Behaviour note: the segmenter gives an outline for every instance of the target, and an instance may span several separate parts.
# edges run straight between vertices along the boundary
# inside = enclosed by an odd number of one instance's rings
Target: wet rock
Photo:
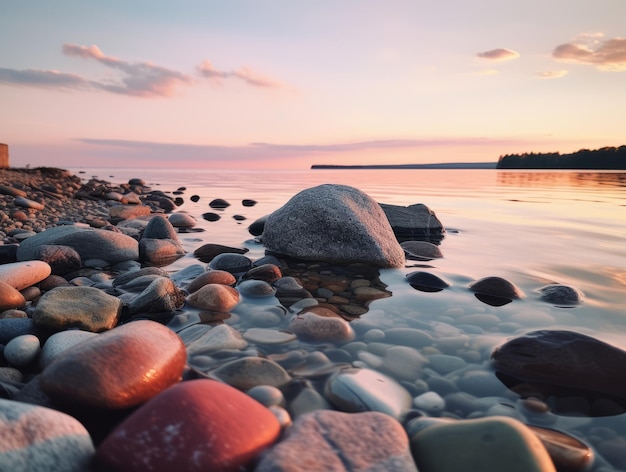
[[[408,391],[390,377],[374,370],[366,369],[347,368],[340,371],[329,378],[325,386],[325,396],[334,406],[343,411],[350,412],[376,411],[387,414],[397,419],[401,419],[412,406],[412,398]]]
[[[398,243],[379,205],[366,194],[355,188],[342,185],[327,184],[305,190],[292,197],[283,207],[275,211],[268,217],[262,236],[264,244],[270,251],[296,258],[336,262],[365,262],[382,267],[403,267],[405,262],[404,252]]]
[[[270,284],[264,281],[260,280],[244,280],[237,285],[237,289],[242,296],[250,298],[260,298],[273,297],[276,291]]]
[[[348,342],[355,338],[354,332],[348,322],[330,310],[320,307],[312,307],[298,314],[289,325],[289,330],[296,334],[300,338],[307,341],[316,342],[330,342],[339,343]]]
[[[449,472],[469,469],[485,472],[511,471],[528,472],[557,472],[544,446],[534,433],[521,422],[508,417],[490,417],[484,418],[443,423],[426,428],[410,438],[411,448],[418,470],[426,472]]]
[[[156,267],[145,267],[140,269],[123,273],[117,276],[112,282],[114,287],[121,287],[127,284],[133,280],[141,277],[154,275],[159,276],[166,277],[168,274],[166,270]]]
[[[107,294],[97,288],[78,286],[72,286],[64,287],[60,286],[45,293],[40,299],[32,315],[33,321],[38,327],[52,332],[56,332],[71,328],[76,328],[94,332],[99,332],[113,328],[117,324],[122,308],[122,302],[116,297]]]
[[[561,396],[584,391],[595,396],[602,395],[615,398],[623,402],[626,398],[626,379],[623,374],[626,367],[626,352],[600,340],[577,332],[562,330],[541,330],[531,332],[508,341],[494,349],[491,356],[494,368],[501,379],[510,386],[522,382],[531,384],[540,391]]]
[[[186,360],[185,346],[177,335],[166,327],[156,322],[145,320],[128,323],[99,335],[66,351],[47,367],[43,371],[40,377],[41,386],[44,392],[54,400],[63,405],[79,405],[100,409],[123,409],[138,405],[153,397],[168,387],[180,381]]]
[[[142,238],[139,242],[139,260],[146,264],[158,267],[162,267],[170,264],[174,262],[185,255],[185,251],[182,245],[177,240],[167,239],[146,239]]]
[[[528,426],[539,438],[545,447],[559,472],[582,472],[588,470],[594,459],[594,454],[591,448],[581,441],[567,434],[555,430],[534,426]]]
[[[260,218],[259,218],[249,225],[248,230],[249,233],[254,236],[261,236],[264,230],[265,225],[269,216],[270,215],[266,215]]]
[[[231,253],[223,253],[214,257],[209,263],[209,267],[214,270],[224,270],[236,275],[244,273],[251,269],[252,265],[252,261],[247,257],[241,254]]]
[[[222,381],[240,390],[248,390],[259,385],[267,385],[279,387],[288,383],[291,379],[290,375],[278,364],[269,359],[258,357],[244,357],[227,363],[210,372],[211,377]]]
[[[248,341],[252,343],[268,345],[283,344],[297,339],[295,334],[288,331],[263,328],[251,328],[246,330],[243,336]]]
[[[224,209],[231,205],[230,204],[230,203],[225,200],[220,198],[215,198],[217,199],[212,200],[209,204],[210,207],[216,209]]]
[[[313,412],[299,417],[283,440],[265,455],[255,470],[258,472],[323,470],[328,471],[392,470],[402,472],[417,472],[415,464],[410,453],[407,437],[400,423],[387,415],[375,412],[352,414],[326,410]]]
[[[151,208],[146,205],[116,205],[109,208],[109,214],[110,218],[118,220],[122,220],[136,218],[142,216],[149,215],[151,212]]]
[[[444,257],[439,248],[439,247],[432,243],[425,241],[408,240],[401,243],[401,246],[405,252],[406,259],[421,261],[427,261]]]
[[[113,431],[98,448],[95,459],[98,470],[151,470],[157,472],[178,471],[212,471],[235,472],[249,468],[256,457],[276,440],[280,433],[280,424],[270,410],[245,394],[227,385],[212,380],[200,379],[183,382],[167,390],[141,407]]]
[[[78,420],[64,413],[47,408],[9,400],[0,399],[0,462],[2,470],[11,471],[36,471],[53,470],[57,472],[77,472],[89,469],[89,465],[94,453],[94,446],[88,432]]]
[[[201,355],[226,350],[240,350],[246,348],[248,343],[237,330],[227,325],[219,325],[214,327],[206,326],[201,326],[194,334],[193,338],[188,338],[186,329],[181,332],[181,336],[187,347],[187,351],[189,356]]]
[[[568,286],[557,284],[551,284],[540,288],[539,291],[541,300],[561,307],[570,307],[580,305],[582,298],[582,294],[577,290]]]
[[[380,204],[397,238],[401,240],[419,238],[427,238],[434,241],[440,241],[445,235],[445,231],[442,224],[436,216],[434,212],[425,205],[421,204],[414,204],[407,207],[387,204]]]
[[[187,297],[187,302],[193,306],[205,310],[228,312],[239,303],[239,293],[233,287],[217,284],[207,284],[191,294]]]
[[[502,306],[510,302],[523,296],[522,292],[513,284],[509,281],[500,277],[490,276],[478,280],[469,285],[470,290],[474,292],[477,298],[487,304],[494,306]]]
[[[150,218],[141,235],[141,240],[146,239],[155,239],[172,240],[178,242],[178,235],[172,223],[168,219],[163,216],[158,215]]]
[[[197,276],[186,288],[189,293],[193,293],[205,285],[212,284],[228,285],[231,286],[236,283],[236,279],[230,272],[219,270],[209,270]]]
[[[252,268],[247,272],[243,275],[242,279],[246,280],[248,279],[261,280],[266,282],[270,284],[274,283],[282,277],[282,273],[279,267],[274,264],[267,263]]]
[[[202,262],[209,263],[215,257],[220,254],[226,253],[241,254],[245,254],[249,250],[246,248],[238,248],[232,247],[216,244],[205,244],[197,248],[194,252],[194,256]]]
[[[185,293],[178,289],[170,279],[166,277],[156,277],[139,295],[132,299],[128,306],[130,315],[145,313],[164,313],[169,314],[182,307],[185,302]]]
[[[429,272],[417,271],[416,272],[412,272],[406,275],[407,280],[411,287],[424,292],[438,292],[450,287],[449,283],[441,278]]]

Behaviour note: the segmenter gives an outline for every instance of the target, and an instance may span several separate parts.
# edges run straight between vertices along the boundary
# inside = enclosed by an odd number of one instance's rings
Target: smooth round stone
[[[348,368],[340,371],[329,378],[325,386],[325,397],[340,410],[348,412],[376,411],[387,414],[397,419],[401,419],[412,406],[412,398],[408,391],[393,379],[379,372],[373,370]]]
[[[392,375],[399,379],[413,381],[417,379],[423,371],[424,366],[428,364],[428,360],[416,349],[406,346],[393,346],[385,351],[383,365]]]
[[[501,321],[501,319],[495,315],[480,313],[482,314],[476,314],[464,315],[456,318],[456,325],[470,325],[479,327],[484,329],[488,329],[499,324]]]
[[[187,302],[194,307],[206,310],[228,312],[239,303],[239,292],[233,288],[229,286],[218,284],[207,284],[191,294],[187,298]]]
[[[18,262],[0,265],[0,282],[4,282],[17,290],[22,290],[30,286],[34,285],[43,280],[51,274],[51,266],[46,262],[35,260],[30,261]]]
[[[411,438],[411,447],[418,469],[425,471],[449,472],[461,470],[474,470],[484,472],[499,472],[505,470],[511,472],[557,472],[552,461],[541,441],[529,428],[519,421],[505,417],[491,417],[485,418],[452,422],[428,427]]]
[[[42,368],[47,367],[51,362],[68,349],[89,339],[93,339],[97,335],[96,333],[80,330],[66,330],[54,334],[46,340],[42,348],[39,362]]]
[[[169,239],[164,239],[142,238],[139,242],[139,260],[142,262],[152,266],[161,267],[169,265],[185,255],[185,251],[183,247],[177,240]]]
[[[123,285],[116,284],[114,283],[113,285],[118,287],[122,290],[133,292],[140,292],[144,290],[155,280],[164,277],[161,275],[146,275],[135,278]]]
[[[0,422],[3,434],[0,435],[0,468],[4,471],[39,471],[74,472],[89,470],[90,462],[95,451],[93,443],[89,433],[79,421],[64,413],[51,409],[20,402],[0,399]]]
[[[215,198],[217,199],[212,200],[209,204],[210,207],[216,209],[222,209],[227,208],[231,204],[225,200],[220,198]]]
[[[215,256],[209,263],[209,267],[214,270],[224,270],[234,274],[245,273],[252,267],[252,261],[247,257],[242,254],[227,253],[223,253]]]
[[[185,347],[180,338],[168,328],[154,321],[141,320],[125,324],[97,336],[68,350],[43,370],[40,376],[41,387],[45,393],[60,404],[85,406],[94,408],[115,409],[124,409],[138,405],[153,397],[168,387],[180,381],[186,361]]]
[[[180,383],[162,393],[135,411],[110,434],[98,448],[94,461],[98,470],[149,470],[154,472],[183,471],[212,471],[235,472],[249,469],[257,456],[277,439],[280,433],[280,424],[271,411],[247,395],[225,384],[211,380],[200,379]]]
[[[240,350],[246,348],[248,344],[239,331],[226,324],[223,324],[213,327],[205,325],[193,326],[191,330],[187,329],[183,330],[180,334],[183,341],[187,347],[187,352],[189,356],[193,356],[205,354],[223,350]],[[192,337],[188,337],[187,334],[192,334]]]
[[[244,339],[252,343],[272,345],[275,344],[283,344],[297,339],[296,335],[288,331],[278,330],[263,328],[249,328],[243,335]]]
[[[41,245],[36,252],[36,258],[49,264],[53,274],[62,275],[67,274],[80,268],[82,264],[81,258],[78,252],[72,248],[73,247],[57,245]]]
[[[194,251],[194,256],[203,262],[208,263],[219,254],[227,253],[242,254],[248,252],[248,248],[238,248],[216,244],[209,243],[201,246]]]
[[[212,377],[241,390],[248,390],[259,385],[267,385],[279,387],[288,383],[291,379],[290,375],[277,363],[265,358],[257,357],[246,357],[226,363],[208,374]]]
[[[438,292],[450,286],[450,283],[432,273],[420,271],[418,271],[407,274],[406,278],[411,287],[424,292]]]
[[[263,405],[267,407],[274,406],[278,406],[284,404],[285,399],[281,390],[276,387],[267,385],[259,385],[250,389],[245,393]]]
[[[391,344],[402,345],[417,348],[421,348],[432,345],[434,341],[431,335],[425,331],[413,328],[393,328],[385,330],[385,341]]]
[[[130,314],[151,313],[164,313],[168,314],[173,312],[184,305],[185,299],[184,293],[174,285],[173,281],[166,277],[157,277],[139,294],[132,299],[128,304],[128,309]]]
[[[459,388],[463,391],[478,397],[486,397],[503,395],[506,389],[497,377],[492,372],[483,370],[471,370],[464,373],[456,382]]]
[[[404,251],[407,258],[411,260],[426,261],[444,257],[439,247],[432,243],[426,241],[422,241],[408,240],[410,241],[405,241],[400,244]]]
[[[460,357],[442,354],[435,354],[428,357],[431,366],[434,370],[443,375],[447,374],[454,371],[462,368],[466,366],[466,362]]]
[[[122,308],[121,300],[98,289],[90,287],[64,287],[60,286],[45,293],[39,300],[32,316],[34,323],[40,328],[56,332],[72,328],[76,328],[94,332],[99,332],[113,328],[117,324]]]
[[[282,430],[284,430],[292,426],[292,421],[291,416],[288,411],[284,408],[280,406],[276,405],[272,405],[267,408],[274,414],[276,418],[279,422]]]
[[[265,263],[252,268],[244,274],[243,279],[249,279],[262,280],[266,282],[271,284],[277,281],[282,277],[282,273],[280,269],[277,265],[269,263]]]
[[[320,307],[313,307],[304,312],[298,313],[289,326],[289,330],[296,334],[300,338],[306,341],[317,342],[332,342],[339,343],[348,342],[354,339],[355,334],[348,322],[331,311]]]
[[[491,276],[483,278],[471,283],[469,287],[471,291],[475,292],[476,296],[483,302],[493,306],[501,306],[510,302],[516,299],[522,298],[523,294],[519,288],[509,281],[500,277]]]
[[[35,361],[40,353],[41,349],[39,338],[30,334],[23,335],[14,338],[4,347],[4,358],[12,365],[18,367],[24,367]]]
[[[0,311],[21,308],[25,306],[26,302],[25,298],[22,293],[10,285],[4,282],[0,282]]]
[[[418,396],[413,399],[413,403],[416,408],[423,410],[431,414],[440,414],[444,410],[445,406],[445,401],[440,395],[435,392],[427,392]]]
[[[213,212],[207,212],[202,214],[203,219],[204,219],[207,221],[213,222],[218,221],[221,217],[222,216],[218,214]]]
[[[571,287],[559,284],[552,284],[539,288],[538,290],[541,300],[555,305],[561,307],[571,307],[579,305],[581,303],[583,296],[581,292]]]
[[[399,422],[381,413],[373,412],[350,414],[327,410],[322,410],[299,416],[282,441],[263,456],[255,471],[266,472],[293,470],[348,471],[382,471],[417,472],[410,452],[406,434]]]
[[[187,213],[181,212],[176,212],[178,213],[173,213],[169,215],[168,219],[172,226],[180,228],[191,228],[196,226],[197,222],[196,218],[191,215]]]
[[[377,329],[371,329],[364,333],[362,337],[363,341],[368,342],[383,342],[385,339],[385,333],[383,330]]]
[[[195,292],[203,286],[208,284],[233,285],[236,283],[236,279],[230,272],[219,270],[209,270],[199,275],[189,283],[189,284],[186,288],[189,293]]]
[[[1,312],[0,313],[0,319],[11,318],[28,318],[28,316],[26,312],[22,310],[16,309],[9,309]]]
[[[238,284],[236,288],[243,297],[254,298],[258,298],[273,297],[276,291],[270,284],[262,280],[244,280]]]
[[[242,205],[245,207],[251,207],[257,204],[257,201],[256,201],[252,199],[243,199],[242,201]]]

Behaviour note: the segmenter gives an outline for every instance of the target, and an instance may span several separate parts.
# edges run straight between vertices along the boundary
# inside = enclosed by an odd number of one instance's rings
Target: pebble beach
[[[181,188],[155,190],[140,177],[117,184],[55,168],[0,169],[0,339],[3,354],[0,370],[0,470],[80,471],[84,470],[345,471],[591,471],[604,472],[626,470],[626,352],[588,335],[562,329],[525,330],[521,318],[501,319],[494,310],[526,296],[510,281],[494,276],[468,282],[466,292],[480,300],[486,309],[469,311],[453,307],[431,317],[385,310],[394,293],[380,277],[382,269],[413,267],[409,274],[398,272],[396,282],[412,288],[416,297],[448,291],[453,283],[428,271],[428,261],[442,257],[437,245],[419,238],[400,241],[382,231],[397,229],[393,221],[378,223],[352,234],[353,246],[316,258],[332,244],[323,243],[320,250],[301,233],[289,231],[294,215],[285,207],[249,225],[250,237],[267,252],[253,259],[239,243],[215,244],[196,226],[199,219],[210,221],[230,201],[206,201],[206,214],[186,213],[185,202],[198,198]],[[552,284],[537,288],[542,304],[566,308],[579,305],[583,296],[575,286]],[[372,214],[365,195],[346,194]],[[293,249],[283,239],[300,241],[290,258],[275,248]],[[371,243],[381,253],[361,255],[360,249]],[[510,334],[509,342],[493,341],[495,332]],[[241,206],[255,206],[254,196],[242,196]],[[329,199],[344,188],[321,189]],[[356,217],[344,216],[353,228],[360,227]],[[175,263],[190,255],[193,261],[181,267]],[[304,216],[322,219],[314,207]]]

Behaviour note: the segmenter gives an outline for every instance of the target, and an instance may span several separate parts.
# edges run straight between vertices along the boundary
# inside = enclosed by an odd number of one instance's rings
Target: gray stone
[[[49,337],[45,342],[41,350],[39,362],[41,367],[44,368],[47,366],[62,353],[68,349],[82,342],[97,336],[97,333],[80,330],[69,330],[56,333]]]
[[[0,344],[6,344],[12,339],[18,336],[28,334],[37,334],[37,328],[31,318],[5,318],[0,320]]]
[[[26,208],[38,210],[42,210],[45,208],[44,204],[28,199],[24,197],[19,196],[15,198],[14,203],[17,207],[18,206]]]
[[[17,251],[17,259],[21,261],[36,259],[37,250],[42,245],[63,245],[72,247],[78,252],[82,260],[91,259],[102,259],[112,263],[138,259],[138,243],[135,239],[117,232],[90,228],[81,228],[73,226],[60,226],[49,228],[22,242]]]
[[[180,228],[191,228],[197,225],[197,219],[187,213],[181,212],[176,212],[178,213],[173,213],[169,215],[168,219],[172,226]]]
[[[171,313],[185,304],[185,293],[178,289],[168,277],[159,277],[154,280],[138,295],[130,302],[128,308],[130,314],[153,313],[151,314],[162,313]]]
[[[257,472],[306,472],[314,470],[355,472],[360,471],[382,471],[417,472],[416,467],[410,452],[407,436],[399,422],[389,416],[375,412],[351,414],[327,410],[319,410],[299,417],[294,423],[283,440],[265,455],[255,470]]]
[[[241,390],[248,390],[259,385],[267,385],[279,387],[288,383],[291,379],[290,375],[277,363],[269,359],[258,357],[246,357],[225,363],[208,375]]]
[[[401,243],[401,246],[405,252],[407,259],[422,261],[426,261],[443,257],[439,247],[432,243],[425,241],[408,240]]]
[[[54,275],[64,275],[77,270],[81,268],[82,262],[79,254],[73,247],[57,245],[42,245],[37,248],[36,253],[36,258],[49,264]]]
[[[32,315],[33,321],[40,328],[54,332],[75,328],[93,332],[99,332],[111,329],[117,324],[122,308],[122,303],[118,298],[107,294],[100,290],[92,287],[72,286],[65,287],[59,286],[45,293],[40,299]]]
[[[383,267],[403,267],[405,263],[404,252],[397,241],[384,213],[378,204],[366,194],[352,187],[341,185],[326,184],[302,191],[293,197],[281,208],[277,210],[268,217],[262,236],[264,244],[268,250],[295,258],[313,260],[323,260],[342,263],[363,262]]]
[[[26,334],[14,338],[4,347],[4,357],[10,364],[16,367],[25,367],[32,363],[38,356],[41,350],[39,338],[31,334]]]
[[[248,344],[237,330],[227,325],[224,324],[213,327],[204,325],[199,327],[193,327],[195,332],[192,338],[186,336],[187,330],[183,330],[180,335],[187,348],[188,355],[192,356],[205,354],[223,350],[240,350],[245,348]]]
[[[0,469],[4,471],[34,471],[79,472],[89,469],[89,464],[95,451],[91,438],[84,426],[71,416],[51,409],[8,400],[0,399]]]
[[[235,274],[239,274],[247,272],[252,266],[252,261],[247,257],[241,254],[229,253],[221,253],[212,258],[209,264],[209,268],[213,270],[223,270]]]
[[[427,238],[431,240],[438,241],[442,239],[445,235],[445,229],[433,211],[423,204],[415,204],[406,207],[402,206],[386,204],[380,204],[392,228],[394,233],[399,239],[422,238]]]
[[[142,233],[141,239],[170,239],[176,241],[178,241],[177,233],[172,223],[164,216],[157,215],[150,219]]]

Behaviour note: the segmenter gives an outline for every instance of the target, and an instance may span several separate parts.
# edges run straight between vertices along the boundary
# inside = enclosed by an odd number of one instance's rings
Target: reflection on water
[[[531,187],[543,186],[544,187],[561,187],[602,189],[608,187],[626,187],[626,173],[613,171],[597,172],[565,171],[558,172],[550,171],[536,171],[532,172],[524,171],[500,171],[496,172],[498,184],[508,186]]]

